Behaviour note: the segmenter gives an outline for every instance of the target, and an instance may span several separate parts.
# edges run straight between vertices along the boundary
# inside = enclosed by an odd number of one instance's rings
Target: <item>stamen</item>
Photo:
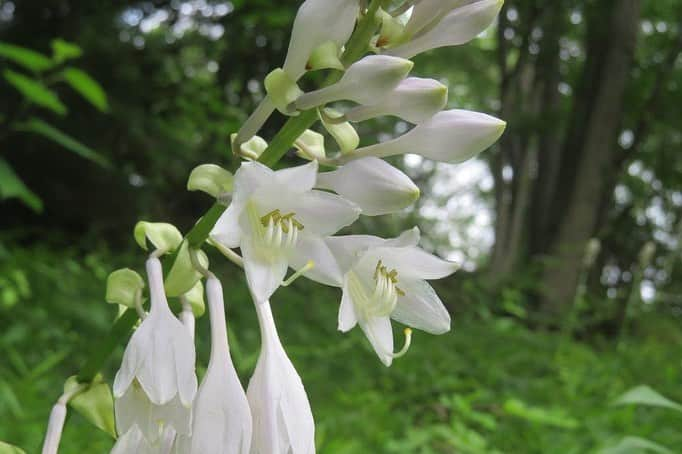
[[[409,327],[404,329],[405,340],[404,344],[400,351],[391,354],[393,358],[399,358],[405,355],[409,349],[411,344],[412,335],[412,331]]]
[[[286,287],[292,284],[292,283],[306,272],[314,268],[315,264],[313,260],[309,260],[304,267],[303,267],[292,275],[282,283],[282,287]]]

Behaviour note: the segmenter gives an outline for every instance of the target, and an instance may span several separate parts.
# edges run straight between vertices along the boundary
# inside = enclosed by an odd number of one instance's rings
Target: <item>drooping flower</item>
[[[419,196],[420,192],[418,188],[407,175],[379,158],[367,157],[352,161],[336,170],[318,174],[317,183],[318,188],[332,190],[361,207],[362,214],[373,216],[392,213],[399,211],[413,203]]]
[[[208,367],[195,399],[193,414],[192,435],[178,440],[177,451],[187,454],[249,454],[252,435],[252,426],[251,415],[247,399],[231,360],[227,339],[222,286],[216,278],[210,276],[205,283],[211,324],[211,354]]]
[[[450,330],[450,316],[432,287],[425,280],[444,278],[456,271],[458,265],[443,260],[418,248],[419,230],[414,228],[393,239],[386,240],[374,236],[360,235],[341,236],[328,238],[327,242],[344,272],[343,293],[339,312],[338,329],[345,332],[359,324],[382,362],[389,367],[394,357],[391,318],[408,326],[434,334],[442,334]]]
[[[412,27],[408,22],[407,29],[418,33],[405,43],[386,51],[386,54],[406,58],[410,58],[425,51],[441,47],[460,45],[470,41],[489,26],[498,14],[503,4],[503,0],[481,0],[465,4],[454,9],[439,20],[439,15],[443,10],[439,8],[431,23],[427,22],[429,16],[434,10],[424,10],[426,18],[418,15],[413,22]]]
[[[362,156],[370,156],[383,157],[408,153],[415,153],[436,161],[452,163],[458,163],[468,160],[492,145],[502,134],[506,126],[505,122],[489,115],[481,113],[463,110],[454,109],[439,112],[430,119],[418,125],[403,135],[391,140],[360,148],[348,155],[342,156],[339,160],[343,162]]]
[[[339,100],[347,100],[362,104],[376,104],[385,98],[407,75],[413,67],[413,63],[406,59],[384,55],[369,55],[354,63],[347,69],[340,80],[336,83],[302,95],[295,101],[296,109],[305,110]]]
[[[151,300],[150,312],[132,336],[125,351],[121,367],[115,377],[113,392],[116,399],[116,416],[119,433],[125,433],[135,424],[150,441],[157,439],[163,431],[166,424],[171,426],[179,433],[190,433],[191,407],[197,388],[197,381],[195,373],[195,353],[193,341],[188,331],[169,309],[164,290],[161,263],[157,258],[153,257],[146,262]]]
[[[306,66],[311,55],[315,49],[328,42],[332,42],[339,48],[344,45],[349,38],[353,30],[360,6],[358,0],[306,0],[298,10],[293,26],[289,47],[283,68],[293,80],[297,80],[306,70]]]
[[[314,161],[301,166],[275,171],[257,162],[243,163],[235,175],[234,190],[232,202],[220,219],[211,233],[211,239],[228,248],[241,248],[247,280],[257,302],[265,302],[282,283],[288,266],[300,271],[310,278],[328,285],[337,285],[342,280],[340,271],[323,239],[355,221],[361,212],[354,204],[334,194],[311,189],[315,186],[318,164]],[[309,267],[311,261],[315,264]]]
[[[255,370],[248,387],[247,394],[253,418],[253,437],[251,454],[315,454],[314,433],[314,422],[309,402],[302,381],[284,350],[277,333],[269,302],[256,304],[261,332],[261,351]]]
[[[344,114],[345,118],[350,121],[357,122],[381,116],[395,116],[415,124],[423,123],[441,110],[447,104],[448,91],[447,87],[436,80],[413,77],[409,77],[400,82],[394,89],[377,104],[356,106]]]

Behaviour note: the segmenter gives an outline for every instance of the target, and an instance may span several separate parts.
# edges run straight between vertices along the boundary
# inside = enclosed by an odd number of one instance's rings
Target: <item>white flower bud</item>
[[[457,8],[479,1],[480,0],[420,0],[414,7],[405,28],[405,35],[412,37],[436,25],[448,13]]]
[[[324,43],[330,41],[336,44],[339,48],[343,46],[349,38],[354,28],[359,11],[359,0],[306,0],[299,9],[295,18],[288,51],[283,70],[294,80],[298,80],[305,71],[310,57],[314,50]]]
[[[379,158],[368,157],[352,161],[336,170],[318,174],[317,183],[317,188],[332,190],[360,207],[363,214],[371,216],[393,213],[401,210],[413,203],[419,196],[420,192],[418,188],[407,175]]]
[[[416,124],[426,121],[443,108],[447,104],[448,92],[447,87],[436,80],[411,77],[405,79],[386,97],[380,103],[367,106],[358,106],[348,111],[344,116],[350,121],[357,122],[380,116],[388,115],[395,116],[412,123]]]
[[[494,117],[481,113],[463,110],[454,109],[437,113],[429,120],[417,126],[400,137],[381,143],[358,149],[354,152],[353,156],[361,155],[383,157],[408,153],[415,153],[436,161],[455,163],[466,161],[492,145],[502,134],[506,126],[505,122]],[[351,160],[352,156],[341,158],[341,162]]]
[[[414,65],[411,61],[401,58],[382,55],[370,55],[351,65],[337,83],[302,95],[295,101],[296,109],[305,110],[339,100],[349,100],[361,104],[375,104],[388,95],[407,75]]]
[[[494,20],[502,6],[504,0],[482,0],[477,2],[464,5],[451,11],[431,28],[416,36],[406,43],[389,50],[385,53],[391,55],[406,58],[410,58],[425,51],[436,48],[463,44],[471,40],[488,27]]]

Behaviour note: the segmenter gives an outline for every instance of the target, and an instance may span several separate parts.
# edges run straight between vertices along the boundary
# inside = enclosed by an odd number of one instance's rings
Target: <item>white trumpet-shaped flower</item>
[[[471,40],[491,25],[503,5],[503,0],[481,0],[473,3],[469,3],[452,10],[431,27],[426,26],[422,33],[419,33],[407,42],[391,49],[386,52],[386,54],[406,58],[410,58],[425,51],[441,47],[460,45]]]
[[[413,67],[413,63],[406,59],[384,55],[369,55],[351,65],[338,82],[329,86],[303,94],[295,102],[296,109],[304,110],[341,100],[347,100],[362,104],[376,104],[391,93],[394,88],[404,79]]]
[[[352,155],[343,156],[338,160],[342,162],[361,156],[371,156],[384,157],[409,153],[415,153],[436,161],[455,163],[463,162],[473,157],[495,143],[504,131],[507,123],[494,117],[481,113],[463,110],[454,109],[439,112],[430,119],[418,125],[403,135],[388,141],[357,149]]]
[[[277,333],[269,302],[256,305],[260,325],[262,342],[261,351],[255,370],[248,387],[247,394],[253,418],[253,437],[251,454],[315,454],[314,431],[314,422],[309,402],[302,381],[284,350]]]
[[[252,435],[252,421],[248,402],[230,357],[227,336],[222,287],[217,278],[209,277],[206,283],[206,290],[211,326],[211,354],[207,370],[197,394],[194,405],[191,437],[178,440],[176,450],[186,454],[249,454]]]
[[[332,190],[361,207],[362,214],[373,216],[392,213],[402,210],[414,202],[420,195],[419,189],[409,177],[399,170],[381,159],[373,157],[367,157],[352,161],[336,170],[318,174],[317,188]]]
[[[388,96],[382,99],[379,103],[371,105],[363,105],[352,108],[344,115],[345,119],[354,122],[362,121],[381,116],[395,116],[415,124],[426,121],[442,109],[447,104],[448,92],[447,87],[436,80],[413,77],[409,77],[401,81]]]
[[[147,438],[151,440],[158,438],[165,425],[170,425],[179,433],[190,433],[191,406],[197,389],[197,381],[195,373],[195,353],[193,341],[187,330],[169,309],[164,290],[161,263],[157,258],[149,258],[146,264],[151,300],[151,310],[131,338],[126,348],[120,370],[116,374],[113,389],[114,396],[117,400],[116,405],[117,424],[120,433],[126,433],[133,425],[137,425]]]
[[[353,30],[360,6],[358,0],[307,0],[300,6],[294,22],[289,47],[283,69],[293,80],[297,80],[305,71],[311,54],[320,46],[328,42],[332,42],[339,48],[344,45],[349,38]]]
[[[406,325],[434,334],[442,334],[450,330],[450,315],[433,289],[425,280],[444,278],[456,271],[458,265],[443,260],[418,248],[419,230],[414,228],[393,239],[387,240],[372,236],[360,235],[343,236],[327,238],[327,242],[345,273],[338,323],[339,330],[345,332],[359,324],[382,362],[389,367],[394,357],[404,353],[405,348],[396,355],[393,351],[393,336],[390,318]]]
[[[232,203],[218,221],[211,234],[213,240],[228,248],[241,247],[247,281],[257,302],[265,302],[282,283],[289,265],[310,278],[329,285],[337,285],[341,280],[341,272],[323,239],[355,221],[361,210],[352,203],[334,194],[311,189],[315,186],[318,166],[317,161],[301,166],[275,171],[257,162],[243,163],[235,175]]]

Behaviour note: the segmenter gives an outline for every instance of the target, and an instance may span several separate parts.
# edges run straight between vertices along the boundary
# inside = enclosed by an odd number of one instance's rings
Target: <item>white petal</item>
[[[347,287],[347,282],[345,282],[343,287],[342,298],[339,309],[338,322],[338,330],[344,332],[351,330],[357,324],[358,320],[350,293]]]
[[[434,255],[428,253],[417,247],[409,246],[405,247],[381,247],[372,249],[365,254],[357,266],[365,270],[373,269],[380,259],[388,269],[395,269],[398,273],[398,278],[439,279],[448,276],[456,271],[459,267],[457,264],[443,260]]]
[[[390,319],[387,317],[371,317],[368,319],[360,319],[359,323],[366,336],[372,345],[375,351],[384,365],[390,366],[393,358],[393,336]]]
[[[449,331],[451,322],[450,316],[437,294],[429,284],[422,280],[408,280],[400,282],[400,288],[405,292],[405,296],[400,296],[395,309],[391,317],[399,322],[417,329],[433,334],[442,334]]]
[[[360,213],[360,209],[354,204],[336,195],[321,191],[313,190],[303,194],[293,202],[289,209],[296,213],[296,217],[304,226],[308,231],[321,236],[327,236],[335,233],[342,228],[351,224],[357,219]]]
[[[150,445],[144,437],[140,429],[134,426],[120,437],[118,439],[111,452],[111,454],[151,454],[153,451]]]
[[[398,247],[417,246],[420,240],[420,232],[419,228],[415,226],[412,229],[406,230],[399,235],[398,237],[390,239],[385,240],[382,246],[387,247]]]
[[[330,249],[341,269],[344,273],[350,270],[361,257],[365,251],[372,247],[382,246],[386,240],[375,236],[365,235],[344,235],[325,238],[325,241]]]
[[[211,232],[210,235],[213,240],[228,248],[234,248],[238,247],[241,241],[241,228],[239,222],[240,215],[246,204],[232,202],[225,211],[219,218]]]
[[[277,182],[295,192],[303,192],[311,190],[315,184],[317,175],[318,167],[317,161],[312,161],[304,165],[279,170],[275,172],[275,177]]]
[[[415,5],[405,28],[405,33],[409,36],[413,36],[438,20],[442,19],[445,15],[455,8],[478,1],[479,0],[419,0]]]
[[[121,367],[115,377],[113,388],[113,395],[117,398],[121,397],[129,388],[139,369],[143,364],[145,359],[144,354],[151,344],[151,331],[146,328],[144,320],[134,333],[125,349]]]
[[[342,283],[342,273],[334,256],[325,242],[321,237],[307,234],[305,230],[300,233],[297,245],[290,254],[289,259],[290,266],[296,270],[301,270],[311,259],[314,264],[312,269],[304,273],[304,277],[326,285],[341,287]]]
[[[332,190],[356,204],[361,208],[363,214],[371,216],[387,214],[397,212],[412,204],[419,196],[420,190],[407,175],[381,159],[373,157],[368,157],[352,161],[335,171],[322,173],[318,177],[318,187]]]
[[[275,178],[275,172],[268,167],[256,161],[244,162],[240,167],[235,174],[234,185],[233,200],[241,201],[246,199],[259,187],[273,182]]]
[[[281,284],[286,274],[288,265],[286,257],[278,255],[274,255],[269,257],[264,257],[262,253],[256,250],[251,237],[246,237],[242,242],[241,249],[244,261],[245,272],[249,287],[258,303],[262,303],[268,300]]]

